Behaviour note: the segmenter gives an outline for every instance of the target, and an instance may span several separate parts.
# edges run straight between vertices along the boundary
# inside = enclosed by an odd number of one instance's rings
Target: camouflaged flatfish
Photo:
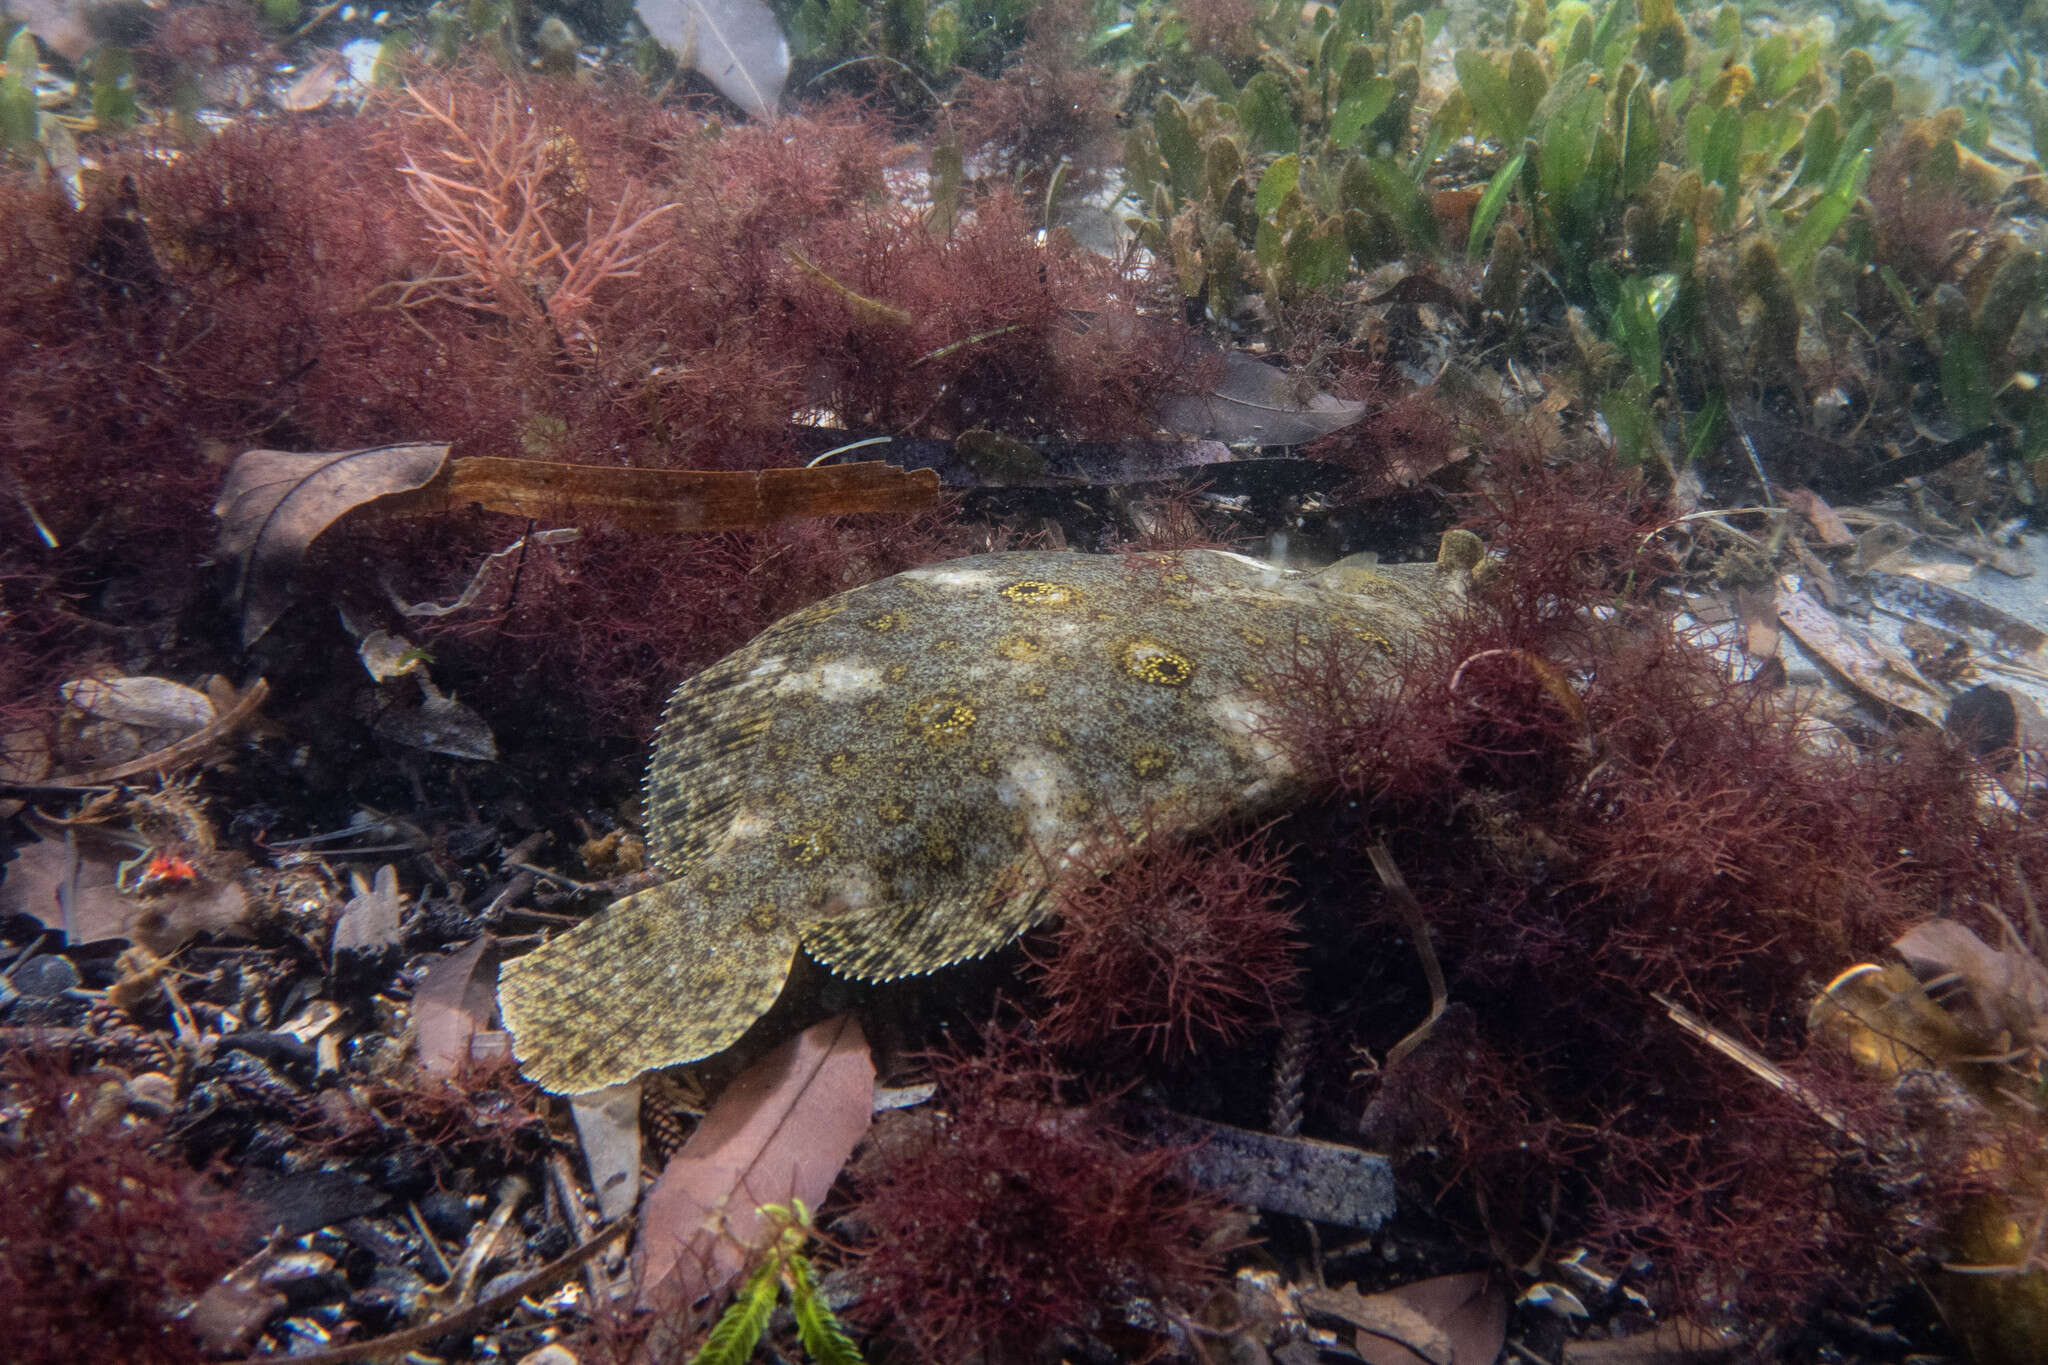
[[[1308,576],[1221,551],[1099,556],[1059,552],[996,553],[900,573],[793,614],[677,690],[656,736],[647,784],[648,843],[664,879],[503,968],[499,999],[526,1075],[553,1091],[577,1093],[715,1053],[735,1041],[777,998],[799,948],[844,976],[879,983],[988,954],[1046,916],[1049,885],[1110,825],[1164,834],[1273,808],[1300,787],[1293,763],[1268,734],[1272,691],[1297,657],[1334,639],[1362,642],[1361,661],[1390,660],[1426,615],[1457,599],[1479,551],[1476,539],[1454,533],[1436,565],[1377,567],[1347,561]]]

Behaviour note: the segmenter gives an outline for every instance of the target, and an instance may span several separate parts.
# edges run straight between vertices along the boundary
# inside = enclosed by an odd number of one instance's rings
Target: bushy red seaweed
[[[168,1365],[200,1361],[203,1352],[176,1316],[253,1247],[250,1237],[261,1233],[237,1203],[203,1176],[162,1152],[155,1127],[127,1115],[119,1077],[74,1072],[62,1058],[17,1052],[0,1062],[0,1173],[7,1195],[0,1203],[0,1333],[9,1359],[23,1365],[57,1365],[85,1359],[161,1362]]]
[[[1085,252],[1039,241],[1021,206],[1001,196],[969,199],[943,236],[883,193],[892,130],[859,105],[839,104],[774,124],[719,129],[622,86],[417,69],[406,89],[377,94],[356,118],[285,118],[197,137],[171,157],[113,146],[89,203],[75,210],[54,190],[13,182],[0,197],[0,438],[23,493],[61,543],[23,568],[59,579],[120,577],[142,551],[197,563],[215,533],[210,507],[227,461],[241,449],[339,450],[391,441],[448,440],[456,455],[495,454],[593,464],[745,469],[797,463],[792,423],[821,408],[862,429],[945,436],[970,428],[1105,438],[1149,430],[1149,408],[1171,362],[1087,322],[1129,310],[1127,282]],[[630,728],[677,677],[811,598],[954,549],[941,513],[903,535],[853,520],[676,544],[589,528],[583,545],[527,557],[517,600],[443,622],[444,666],[489,718],[505,689],[545,680],[562,696],[587,695],[603,728]],[[304,576],[377,573],[407,598],[447,600],[523,526],[463,517],[335,531]],[[573,668],[524,682],[499,653],[508,641],[530,646],[519,661]],[[670,595],[668,617],[649,608],[650,580]]]
[[[1296,941],[1294,915],[1278,898],[1286,863],[1257,830],[1222,841],[1150,837],[1114,828],[1099,833],[1079,864],[1105,871],[1067,880],[1056,891],[1059,918],[1037,963],[1038,983],[1050,1002],[1041,1023],[1045,1039],[1061,1048],[1110,1044],[1175,1058],[1273,1026],[1296,993]]]
[[[1840,1108],[1853,1091],[1838,1062],[1807,1055],[1801,1006],[1840,968],[1884,955],[1893,936],[1932,913],[1982,918],[2018,867],[2042,866],[2039,830],[1981,804],[1968,763],[1942,740],[1910,738],[1866,752],[1816,741],[1810,724],[1764,685],[1732,683],[1720,661],[1679,635],[1637,589],[1656,575],[1657,504],[1584,462],[1562,470],[1507,455],[1502,486],[1515,490],[1474,515],[1506,554],[1475,590],[1473,609],[1414,642],[1401,670],[1377,682],[1340,655],[1302,660],[1283,694],[1297,707],[1281,728],[1333,794],[1318,842],[1363,866],[1363,848],[1382,839],[1424,909],[1456,1003],[1444,1036],[1369,1081],[1369,1139],[1443,1155],[1435,1170],[1476,1193],[1496,1231],[1543,1228],[1551,1240],[1589,1238],[1617,1256],[1649,1251],[1671,1289],[1770,1313],[1865,1269],[1896,1227],[1933,1214],[1908,1191],[1894,1201],[1844,1201],[1839,1182],[1868,1155],[1843,1146],[1815,1109],[1706,1052],[1668,1018],[1664,1001],[1678,1004],[1796,1070]],[[1359,996],[1354,981],[1386,982],[1386,931],[1403,923],[1390,899],[1371,896],[1352,951],[1320,966],[1315,990],[1387,1047],[1414,1025],[1423,1002]],[[1866,1134],[1903,1132],[1898,1107],[1866,1096],[1857,1122]]]
[[[903,1114],[880,1126],[853,1169],[854,1223],[863,1229],[859,1263],[862,1319],[933,1361],[1033,1359],[1061,1330],[1091,1329],[1111,1338],[1133,1335],[1118,1310],[1142,1298],[1157,1310],[1190,1312],[1205,1299],[1235,1230],[1225,1206],[1190,1187],[1177,1174],[1177,1150],[1142,1147],[1121,1132],[1101,1107],[1062,1104],[1066,1081],[1039,1048],[999,1037],[985,1054],[940,1057],[937,1111]],[[1129,1358],[1144,1358],[1158,1342],[1139,1331]]]
[[[1085,61],[1081,41],[1091,27],[1086,0],[1050,0],[1035,7],[1030,20],[1031,37],[1018,52],[1016,59],[997,79],[971,73],[962,79],[953,99],[952,115],[963,152],[987,158],[987,170],[1004,177],[1030,176],[1040,183],[1064,163],[1069,167],[1072,187],[1099,181],[1103,167],[1114,159],[1117,124],[1114,76],[1104,67]]]
[[[1873,153],[1866,193],[1871,206],[1877,258],[1916,285],[1927,288],[1946,279],[1954,262],[1965,255],[1974,237],[1988,227],[1994,216],[1993,195],[1984,193],[1962,176],[1957,161],[1962,112],[1952,108],[1933,118],[1911,120],[1887,137]]]

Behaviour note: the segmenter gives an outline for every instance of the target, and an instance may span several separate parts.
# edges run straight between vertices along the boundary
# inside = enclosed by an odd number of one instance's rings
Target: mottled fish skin
[[[1048,886],[1104,826],[1168,833],[1273,808],[1297,792],[1300,777],[1268,732],[1274,687],[1298,658],[1344,640],[1360,660],[1391,659],[1425,617],[1457,599],[1477,550],[1447,546],[1442,566],[1338,566],[1309,577],[1221,551],[1095,556],[1058,552],[995,553],[925,567],[844,593],[788,617],[678,689],[656,736],[646,790],[650,848],[665,880],[503,968],[499,999],[526,1074],[547,1089],[575,1094],[720,1051],[742,1034],[778,995],[799,946],[840,974],[874,982],[926,972],[991,952],[1044,917]]]

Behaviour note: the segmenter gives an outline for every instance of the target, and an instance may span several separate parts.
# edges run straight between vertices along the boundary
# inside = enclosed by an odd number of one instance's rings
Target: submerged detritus
[[[1274,681],[1299,653],[1345,637],[1367,643],[1366,657],[1393,660],[1426,617],[1455,599],[1479,552],[1470,535],[1451,536],[1438,566],[1357,567],[1347,562],[1308,577],[1214,550],[1116,557],[1034,552],[979,556],[908,572],[799,611],[678,689],[658,734],[648,781],[650,847],[667,878],[503,970],[500,999],[526,1073],[547,1088],[576,1093],[714,1053],[736,1040],[776,999],[799,946],[840,974],[872,982],[919,974],[991,952],[1049,914],[1047,886],[1080,863],[1106,821],[1162,835],[1269,808],[1300,789],[1298,766],[1270,735]]]

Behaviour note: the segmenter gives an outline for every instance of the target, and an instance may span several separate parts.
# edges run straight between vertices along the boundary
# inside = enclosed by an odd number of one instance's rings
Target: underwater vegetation
[[[906,1359],[1023,1358],[1086,1331],[1134,1356],[1186,1347],[1246,1227],[1126,1127],[1114,1095],[1137,1089],[1224,1123],[1262,1124],[1284,1034],[1303,1131],[1388,1152],[1413,1192],[1501,1264],[1531,1266],[1572,1246],[1633,1274],[1665,1314],[1739,1324],[1759,1351],[1784,1346],[1813,1315],[1897,1292],[1901,1266],[1958,1304],[1959,1261],[2020,1301],[2041,1282],[2040,1053],[2012,1045],[2001,1102],[1964,1106],[1939,1076],[1876,1086],[1807,1013],[1822,985],[1934,915],[2042,955],[2038,754],[2012,755],[2003,807],[1962,742],[1908,730],[1825,731],[1769,676],[1742,683],[1672,626],[1658,587],[1704,574],[1676,548],[1704,489],[1745,505],[1803,486],[1855,496],[1914,477],[1988,526],[2033,512],[2048,451],[2047,87],[2029,50],[2041,7],[1975,0],[1935,7],[1930,27],[1999,71],[1940,107],[1900,63],[1910,33],[1853,3],[1826,19],[1672,0],[1536,0],[1457,16],[1392,0],[1193,0],[1143,5],[809,1],[779,6],[797,61],[783,118],[746,122],[657,60],[590,71],[544,55],[536,15],[506,5],[439,6],[385,48],[360,107],[199,125],[203,79],[277,50],[298,6],[179,5],[148,35],[67,55],[25,28],[7,36],[0,119],[0,747],[28,750],[59,732],[57,683],[111,666],[262,674],[313,760],[263,768],[276,783],[353,782],[338,675],[356,666],[338,619],[456,595],[522,528],[482,512],[338,525],[306,561],[297,611],[245,656],[221,600],[211,506],[234,454],[440,440],[458,454],[641,468],[748,470],[805,464],[830,438],[1109,442],[1156,437],[1159,394],[1212,383],[1153,324],[1256,349],[1373,411],[1308,452],[1342,473],[1298,526],[1412,552],[1456,521],[1492,552],[1469,612],[1399,642],[1397,670],[1337,643],[1286,659],[1274,732],[1310,789],[1275,825],[1162,836],[1105,826],[1050,925],[996,964],[1015,1030],[936,1054],[937,1103],[881,1130],[821,1219],[817,1262],[857,1268],[857,1325]],[[909,567],[1069,531],[1045,505],[977,497],[907,519],[835,517],[685,538],[586,523],[463,609],[407,626],[507,741],[506,764],[564,829],[587,808],[635,824],[633,782],[661,695],[796,610]],[[93,1209],[31,1191],[6,1274],[128,1289],[110,1332],[148,1349],[158,1304],[218,1278],[238,1231],[136,1125],[97,1114],[86,1078],[9,1071],[15,1163],[108,1196]],[[1232,539],[1237,522],[1183,487],[1117,527],[1147,551]],[[389,1127],[426,1141],[455,1099],[389,1097],[330,1143],[343,1159]],[[904,1041],[989,1013],[987,976],[933,979]],[[746,1325],[811,1296],[809,1254],[791,1244],[749,1281]],[[1082,246],[1088,196],[1110,194],[1134,245],[1110,257]],[[1784,1086],[1703,1048],[1680,1013],[1770,1059]],[[66,120],[38,106],[37,79],[62,67],[80,84]],[[166,1259],[146,1228],[197,1210],[202,1236]],[[70,1218],[82,1262],[17,1269]],[[623,34],[623,10],[588,5],[571,17],[593,42]],[[1984,1361],[2023,1358],[1991,1328],[1959,1326]],[[539,1140],[521,1110],[495,1160],[526,1160]],[[1395,493],[1426,509],[1397,532],[1375,529]]]
[[[171,1081],[160,1074],[154,1095],[110,1075],[72,1074],[64,1059],[13,1052],[0,1065],[0,1097],[10,1114],[0,1160],[10,1193],[0,1219],[0,1329],[8,1333],[10,1357],[30,1365],[75,1358],[78,1342],[91,1340],[127,1359],[179,1363],[203,1359],[197,1344],[174,1318],[183,1306],[212,1285],[250,1249],[253,1213],[210,1178],[188,1168],[148,1101],[164,1099]]]
[[[792,460],[791,416],[827,404],[857,427],[953,434],[974,425],[1099,438],[1142,429],[1162,362],[1075,327],[1072,315],[1116,312],[1114,268],[1080,252],[1035,245],[1018,206],[998,194],[947,235],[880,195],[888,144],[850,108],[778,130],[733,128],[716,137],[632,94],[537,83],[517,100],[470,77],[422,75],[355,120],[232,128],[165,161],[139,156],[108,172],[103,193],[74,210],[55,186],[10,195],[4,214],[4,438],[23,494],[64,549],[36,558],[42,581],[88,554],[100,576],[147,572],[136,554],[191,558],[205,544],[220,452],[256,445],[318,450],[437,434],[458,451],[673,466],[752,468]],[[655,691],[808,599],[912,562],[948,542],[936,523],[925,536],[795,528],[683,546],[592,536],[530,573],[489,624],[577,673],[577,688],[621,724],[650,710]],[[381,529],[375,554],[449,572],[493,546],[468,535]],[[682,613],[655,620],[637,596],[644,580],[676,585]],[[795,579],[749,574],[760,557],[786,560]]]
[[[1149,1303],[1156,1323],[1200,1309],[1211,1291],[1225,1253],[1243,1234],[1238,1215],[1179,1176],[1175,1150],[1135,1144],[1098,1102],[1072,1108],[1069,1078],[1039,1046],[997,1033],[986,1040],[988,1051],[935,1058],[944,1111],[912,1116],[880,1134],[853,1166],[854,1222],[861,1230],[862,1319],[929,1360],[1031,1360],[1064,1330],[1098,1328],[1142,1357],[1150,1332],[1121,1330],[1114,1314],[1135,1299]]]
[[[1455,1005],[1424,1044],[1364,1076],[1362,1131],[1368,1142],[1456,1172],[1495,1236],[1578,1225],[1606,1245],[1643,1251],[1694,1292],[1758,1309],[1871,1273],[1895,1240],[1934,1225],[1945,1199],[1986,1179],[1963,1155],[1970,1139],[1869,1093],[1783,1009],[1826,964],[1866,954],[1938,905],[1965,916],[2009,900],[2043,850],[2031,820],[1984,811],[1967,770],[1940,743],[1912,736],[1858,755],[1813,746],[1799,714],[1764,690],[1730,684],[1707,656],[1668,632],[1626,629],[1568,606],[1599,599],[1632,614],[1626,579],[1650,568],[1624,551],[1658,523],[1661,508],[1618,484],[1605,491],[1522,466],[1512,495],[1476,510],[1476,523],[1508,553],[1468,616],[1449,619],[1371,696],[1340,657],[1308,663],[1293,686],[1295,742],[1321,762],[1334,801],[1307,826],[1341,868],[1369,868],[1369,849],[1381,844],[1422,906]],[[1307,933],[1351,948],[1315,963],[1306,993],[1338,1007],[1356,1036],[1398,1040],[1429,1003],[1407,982],[1408,1020],[1389,1020],[1386,969],[1367,962],[1405,922],[1391,896],[1363,893]],[[1815,1105],[1772,1091],[1670,1027],[1662,1002],[1678,1003],[1751,1041],[1875,1138],[1845,1147]],[[1956,1183],[1923,1205],[1901,1179]]]
[[[1802,422],[1879,437],[1917,415],[1973,432],[1997,421],[2008,458],[2036,459],[2048,435],[2033,379],[2042,362],[2038,241],[1999,219],[2001,206],[2039,205],[2042,181],[2022,163],[1986,160],[1990,131],[1983,106],[1917,114],[1867,50],[1830,39],[1828,26],[1749,23],[1734,5],[1683,16],[1670,3],[1517,5],[1485,42],[1458,48],[1425,118],[1414,113],[1438,19],[1355,0],[1290,29],[1269,14],[1260,62],[1189,61],[1128,132],[1124,173],[1144,214],[1133,226],[1173,269],[1186,298],[1220,327],[1257,302],[1268,318],[1286,318],[1289,303],[1404,257],[1445,281],[1467,319],[1529,363],[1572,371],[1624,454],[1680,469],[1716,449],[1730,405],[1770,404]],[[1940,386],[1915,386],[1907,375],[1938,371]],[[2039,92],[2024,58],[2015,83]]]
[[[1287,863],[1256,831],[1214,847],[1199,847],[1183,837],[1140,835],[1112,828],[1081,856],[1079,867],[1103,869],[1099,874],[1058,888],[1057,921],[1038,969],[1037,987],[1051,1003],[1039,1022],[1045,1040],[1063,1049],[1110,1043],[1176,1057],[1274,1027],[1298,993],[1300,943],[1293,914],[1276,896]],[[1097,988],[1107,980],[1121,983],[1113,993]]]

